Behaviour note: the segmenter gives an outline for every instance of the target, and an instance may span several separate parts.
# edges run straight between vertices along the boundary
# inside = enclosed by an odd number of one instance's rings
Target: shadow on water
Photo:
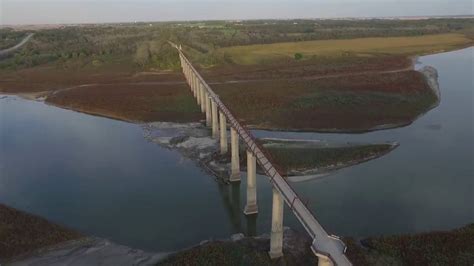
[[[243,215],[243,210],[241,202],[241,196],[242,198],[241,190],[242,182],[234,182],[229,184],[225,184],[221,182],[217,182],[222,201],[225,207],[230,221],[232,225],[232,231],[236,233],[244,233],[248,236],[255,236],[257,233],[257,215]],[[243,218],[246,222],[245,227],[243,226],[242,222]]]

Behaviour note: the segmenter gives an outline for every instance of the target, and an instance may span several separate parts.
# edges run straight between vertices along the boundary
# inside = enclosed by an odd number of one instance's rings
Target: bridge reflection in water
[[[243,224],[241,212],[242,207],[241,204],[241,191],[239,182],[233,182],[229,185],[218,181],[218,186],[222,201],[230,219],[232,226],[233,231],[237,233],[240,232],[245,232],[247,236],[257,236],[257,215],[246,215],[245,218],[244,224]]]
[[[242,224],[240,220],[240,177],[239,142],[242,141],[247,147],[247,173],[246,204],[243,212],[250,218],[256,219],[254,214],[258,213],[256,178],[256,162],[260,165],[271,182],[273,192],[272,221],[269,256],[273,259],[283,256],[283,204],[286,203],[306,230],[313,240],[311,248],[318,257],[318,265],[352,265],[345,255],[346,247],[337,236],[329,235],[319,223],[315,217],[288,183],[276,169],[270,159],[269,155],[257,142],[253,134],[244,127],[239,122],[191,64],[184,54],[180,46],[169,42],[178,51],[183,72],[194,96],[202,112],[206,114],[206,124],[212,127],[212,137],[220,139],[220,146],[221,154],[226,154],[228,150],[227,135],[227,125],[230,124],[231,144],[231,172],[229,180],[233,183],[230,187],[232,193],[228,193],[225,187],[220,187],[225,203],[229,205],[228,209],[235,228],[240,231]],[[248,220],[247,233],[254,235],[256,221]],[[222,184],[218,186],[226,186]]]

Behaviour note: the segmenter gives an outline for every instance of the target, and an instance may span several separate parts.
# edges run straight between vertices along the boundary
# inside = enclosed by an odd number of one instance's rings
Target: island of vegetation
[[[326,176],[333,171],[365,162],[383,156],[398,147],[398,143],[344,143],[291,139],[262,138],[257,140],[263,147],[274,165],[278,167],[280,174],[292,182],[298,182],[310,180]],[[199,164],[220,182],[228,183],[230,175],[230,151],[224,154],[220,153],[219,141],[211,137],[210,129],[200,123],[152,122],[143,125],[146,139],[169,149],[178,150],[183,156],[191,159]],[[247,170],[246,151],[246,147],[241,144],[239,154],[241,171]],[[265,174],[263,170],[258,165],[256,173]]]

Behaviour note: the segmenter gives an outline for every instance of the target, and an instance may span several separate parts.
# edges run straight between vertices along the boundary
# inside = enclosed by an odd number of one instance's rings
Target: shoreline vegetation
[[[204,264],[221,265],[279,265],[285,262],[290,265],[297,264],[315,264],[317,259],[309,248],[311,241],[306,235],[288,228],[284,229],[284,250],[285,258],[274,261],[270,260],[267,253],[269,244],[269,235],[265,234],[257,237],[247,237],[240,233],[232,235],[230,239],[218,240],[204,240],[198,245],[175,252],[155,253],[146,252],[113,243],[107,240],[93,237],[86,237],[79,233],[50,222],[42,218],[0,204],[0,212],[2,216],[0,223],[0,243],[4,246],[0,251],[0,263],[20,264],[24,262],[32,263],[65,262],[65,253],[71,254],[76,262],[82,261],[86,263],[92,259],[97,259],[105,263],[122,263],[126,261],[132,264],[148,263],[150,265],[200,265]],[[436,231],[423,233],[368,237],[359,241],[349,237],[343,239],[348,246],[347,255],[354,265],[408,265],[471,265],[474,261],[474,223],[460,228],[447,231]],[[35,238],[34,244],[30,241]]]
[[[78,232],[59,225],[54,224],[40,217],[22,212],[10,207],[4,205],[0,203],[0,263],[5,260],[35,251],[40,248],[56,245],[68,241],[80,239],[84,236]]]

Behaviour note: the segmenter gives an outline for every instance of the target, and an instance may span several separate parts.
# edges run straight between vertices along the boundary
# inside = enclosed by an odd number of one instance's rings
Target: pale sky
[[[252,0],[129,0],[0,0],[0,24],[40,24],[63,23],[84,23],[154,21],[187,20],[209,20],[224,19],[305,18],[356,17],[417,16],[462,15],[473,15],[474,0]]]

